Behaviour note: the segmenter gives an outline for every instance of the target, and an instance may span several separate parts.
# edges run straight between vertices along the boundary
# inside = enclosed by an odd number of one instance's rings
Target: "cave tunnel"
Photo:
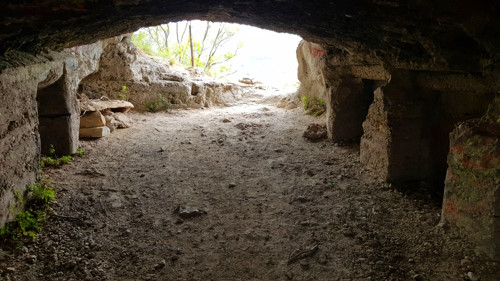
[[[328,138],[334,143],[359,143],[359,155],[341,160],[358,164],[383,186],[390,183],[403,189],[416,185],[427,187],[426,192],[439,194],[442,198],[438,230],[444,238],[451,233],[463,237],[470,255],[458,257],[445,247],[433,249],[425,243],[417,252],[421,254],[440,252],[449,259],[429,258],[432,263],[458,263],[456,271],[447,276],[414,270],[416,258],[403,256],[404,247],[391,248],[383,241],[384,231],[380,229],[360,235],[355,232],[367,227],[355,201],[342,212],[332,207],[328,212],[342,224],[328,231],[313,230],[313,237],[304,237],[301,228],[283,234],[278,227],[271,233],[260,232],[255,228],[243,230],[244,239],[273,243],[273,235],[316,241],[343,240],[350,247],[356,248],[351,239],[366,245],[367,256],[353,255],[344,260],[331,252],[324,252],[318,243],[295,245],[303,251],[292,252],[285,265],[270,258],[264,262],[268,269],[285,266],[284,279],[306,278],[308,269],[313,279],[321,280],[327,275],[314,275],[314,271],[335,263],[358,265],[362,273],[353,269],[348,273],[335,273],[347,277],[360,276],[380,278],[425,279],[456,277],[477,280],[474,271],[484,273],[480,280],[498,280],[500,244],[499,108],[500,6],[492,1],[457,1],[454,5],[416,1],[404,3],[396,1],[188,1],[116,1],[45,1],[29,2],[5,1],[0,4],[0,102],[0,225],[14,218],[15,194],[40,177],[38,166],[39,156],[53,146],[64,154],[74,154],[78,146],[79,113],[76,97],[79,83],[96,71],[104,46],[94,42],[135,31],[141,27],[186,19],[232,22],[301,35],[303,39],[297,50],[301,86],[297,94],[324,98],[326,105],[326,123]],[[161,244],[169,255],[168,264],[163,258],[153,267],[156,271],[171,268],[179,271],[174,262],[187,251],[194,261],[208,267],[222,264],[209,257],[192,254],[193,248],[183,250]],[[122,247],[141,247],[128,242],[127,220],[140,222],[143,215],[132,212],[117,228],[122,245],[114,249],[133,264],[140,263],[141,258]],[[101,202],[98,195],[109,195],[117,201],[136,198],[137,194],[102,190],[93,195],[83,190],[86,200]],[[228,247],[241,255],[252,254],[252,248],[238,249],[239,237],[235,234]],[[234,279],[236,275],[194,275],[184,272],[176,277],[196,280],[200,276]],[[278,278],[277,275],[252,272],[247,278]],[[310,202],[310,197],[299,195],[292,199],[293,204]],[[382,214],[389,211],[383,205],[373,207],[372,214]],[[82,173],[105,178],[105,174],[86,168]],[[301,227],[314,227],[319,221],[294,222]],[[375,200],[376,195],[359,192],[362,200]],[[382,255],[391,251],[397,252],[404,261]],[[0,268],[2,277],[12,273],[8,266]],[[260,213],[265,206],[258,204],[248,208]],[[324,183],[334,187],[340,187],[340,179]],[[83,247],[96,243],[86,235]],[[266,190],[269,184],[263,179],[256,183]],[[79,51],[69,54],[62,49],[75,47]],[[207,237],[199,233],[203,239],[193,244],[199,248]],[[299,212],[310,212],[315,208],[298,207]],[[153,222],[152,229],[166,223],[162,220]],[[176,225],[184,225],[186,232],[192,224],[180,221]],[[226,229],[213,234],[219,237],[230,230]],[[234,214],[229,220],[238,220],[242,214]],[[207,226],[203,233],[212,231],[215,226]],[[326,200],[332,195],[321,193],[320,197]],[[325,165],[331,165],[333,160],[324,158]],[[437,222],[422,215],[422,221]],[[340,250],[343,245],[338,245],[328,250]],[[348,217],[361,219],[353,224]],[[227,170],[236,163],[226,162]],[[121,268],[113,268],[116,277]],[[185,237],[199,239],[191,233]],[[391,195],[384,198],[393,203]],[[156,263],[148,259],[145,264]],[[363,264],[366,259],[373,263]],[[161,195],[152,193],[153,198]]]

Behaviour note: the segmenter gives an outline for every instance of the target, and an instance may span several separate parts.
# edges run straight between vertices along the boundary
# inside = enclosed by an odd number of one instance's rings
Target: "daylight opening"
[[[279,33],[250,26],[230,23],[222,23],[194,20],[196,21],[184,21],[143,28],[135,32],[132,36],[132,42],[141,50],[150,55],[158,57],[166,61],[172,66],[196,67],[202,70],[213,78],[222,79],[226,81],[239,81],[260,83],[279,88],[294,88],[298,87],[296,49],[301,37],[285,33]]]

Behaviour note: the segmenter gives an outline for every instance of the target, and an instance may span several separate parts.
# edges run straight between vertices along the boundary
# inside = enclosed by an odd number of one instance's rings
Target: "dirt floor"
[[[34,243],[28,244],[19,251],[0,250],[1,280],[465,280],[467,272],[474,272],[474,278],[485,270],[484,265],[458,236],[451,235],[438,225],[440,218],[439,201],[414,193],[402,193],[386,184],[377,183],[371,175],[360,166],[358,146],[341,147],[327,141],[311,143],[301,137],[309,123],[325,122],[323,118],[307,116],[301,108],[288,110],[275,107],[276,99],[260,100],[261,96],[254,94],[229,107],[150,114],[129,114],[134,121],[131,128],[116,131],[110,136],[99,140],[81,142],[86,155],[61,168],[44,170],[57,188],[57,201],[52,206],[57,214],[46,221],[43,232]]]

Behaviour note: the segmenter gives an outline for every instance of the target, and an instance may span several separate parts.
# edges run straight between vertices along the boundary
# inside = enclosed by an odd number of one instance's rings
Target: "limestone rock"
[[[166,105],[161,108],[199,108],[217,105],[225,105],[238,99],[241,94],[241,87],[235,84],[218,82],[205,75],[201,69],[195,68],[186,70],[176,66],[170,66],[168,62],[142,53],[133,45],[127,42],[125,35],[120,42],[109,44],[105,47],[101,57],[99,71],[89,76],[81,82],[79,92],[88,96],[94,101],[104,96],[114,99],[128,100],[135,105],[137,111],[154,110],[151,106],[159,102]],[[90,103],[85,103],[81,110],[102,110],[101,106]]]
[[[315,142],[325,139],[327,136],[326,127],[327,126],[314,123],[309,125],[308,126],[306,130],[303,134],[303,137],[310,141]]]
[[[98,111],[93,111],[95,112],[88,112],[84,114],[84,115],[80,117],[80,128],[85,128],[98,127],[105,126],[106,124],[106,120],[102,114]]]
[[[262,84],[262,82],[256,81],[254,79],[246,77],[242,78],[237,81],[244,84],[251,85]]]
[[[89,112],[99,111],[103,111],[108,109],[115,112],[126,112],[134,108],[133,104],[129,102],[120,100],[85,100],[81,102],[80,103],[80,109],[82,112],[91,111]]]
[[[459,123],[450,135],[450,152],[448,156],[448,168],[445,181],[445,187],[442,214],[442,223],[447,223],[451,226],[459,229],[461,233],[466,233],[469,239],[479,251],[486,254],[493,260],[500,261],[500,233],[498,228],[500,224],[500,199],[498,195],[500,191],[500,178],[499,174],[500,162],[500,145],[499,141],[500,131],[500,96],[490,106],[488,111],[482,118]]]
[[[80,128],[80,138],[99,138],[107,136],[110,134],[110,130],[108,127],[104,126],[100,127],[86,128]]]
[[[116,112],[113,116],[118,123],[118,128],[129,128],[131,124],[132,121],[131,120],[126,114],[120,112]]]

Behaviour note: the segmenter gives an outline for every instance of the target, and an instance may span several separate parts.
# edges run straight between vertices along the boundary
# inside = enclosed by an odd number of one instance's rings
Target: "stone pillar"
[[[461,233],[467,237],[477,246],[477,250],[495,260],[500,262],[500,120],[500,96],[491,106],[487,114],[480,119],[470,120],[459,124],[450,135],[450,148],[448,158],[448,169],[446,175],[442,214],[442,222],[457,228]]]
[[[41,141],[41,150],[42,154],[50,155],[50,148],[52,145],[58,155],[70,155],[76,153],[78,148],[79,130],[79,117],[80,111],[76,95],[77,81],[75,71],[75,63],[71,58],[64,62],[64,73],[56,82],[44,88],[38,90],[37,98],[39,117],[39,130]]]
[[[430,154],[428,150],[429,136],[423,132],[425,120],[431,120],[434,113],[426,107],[421,97],[412,92],[409,76],[405,73],[401,75],[395,75],[386,87],[376,89],[374,101],[370,107],[366,120],[363,124],[364,135],[361,140],[360,151],[360,162],[372,170],[384,181],[404,181],[419,180],[426,177],[430,170]]]
[[[300,86],[298,92],[299,97],[305,96],[308,98],[314,97],[315,98],[325,99],[325,83],[322,71],[322,64],[321,59],[326,52],[324,48],[317,44],[302,40],[297,47],[296,53],[298,64],[297,77],[300,82]]]
[[[382,180],[391,182],[424,181],[436,187],[436,192],[441,193],[446,169],[446,159],[448,143],[448,135],[457,122],[480,116],[485,113],[488,103],[494,98],[494,87],[484,78],[452,73],[436,73],[420,71],[395,70],[390,83],[376,90],[374,101],[370,107],[367,118],[363,125],[364,134],[361,141],[360,150],[361,163],[367,168],[373,170]]]

